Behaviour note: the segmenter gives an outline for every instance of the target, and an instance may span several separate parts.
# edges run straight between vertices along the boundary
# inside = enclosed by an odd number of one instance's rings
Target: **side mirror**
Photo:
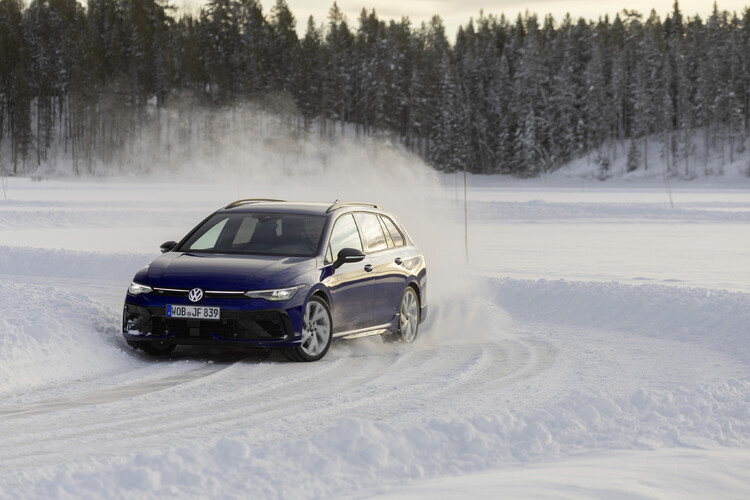
[[[165,253],[170,251],[175,247],[176,243],[175,241],[167,241],[160,246],[161,253]]]
[[[336,259],[333,264],[334,268],[338,268],[345,263],[355,263],[364,260],[365,254],[361,250],[352,248],[345,248],[340,250],[338,254]]]

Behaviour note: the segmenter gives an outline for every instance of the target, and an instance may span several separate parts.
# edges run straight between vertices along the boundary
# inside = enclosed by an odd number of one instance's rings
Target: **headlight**
[[[299,285],[291,287],[279,289],[264,290],[256,291],[249,291],[244,294],[248,297],[264,299],[270,301],[289,301],[302,286]]]
[[[143,293],[149,293],[154,290],[149,286],[140,284],[132,281],[128,289],[128,293],[132,295],[139,295]]]

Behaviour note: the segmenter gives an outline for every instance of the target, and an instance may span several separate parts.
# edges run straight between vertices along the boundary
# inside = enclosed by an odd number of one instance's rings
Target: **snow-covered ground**
[[[0,200],[0,485],[0,498],[471,498],[746,498],[750,497],[750,202],[750,181],[672,183],[549,179],[533,181],[471,177],[468,192],[469,264],[464,253],[463,188],[453,176],[439,176],[409,165],[409,158],[390,158],[387,173],[358,165],[350,177],[336,169],[259,183],[256,176],[189,175],[156,179],[8,180],[5,201]],[[320,201],[337,199],[377,201],[399,215],[428,258],[430,315],[413,346],[391,345],[372,338],[336,343],[320,363],[293,364],[274,354],[208,353],[182,347],[168,360],[153,360],[125,346],[117,330],[124,292],[133,273],[156,256],[161,242],[179,237],[212,210],[236,198],[257,196]]]

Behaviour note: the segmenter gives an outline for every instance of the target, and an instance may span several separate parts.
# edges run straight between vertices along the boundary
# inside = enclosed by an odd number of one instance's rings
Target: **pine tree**
[[[0,170],[4,173],[11,170],[14,174],[18,173],[19,161],[25,160],[31,139],[30,107],[32,95],[27,83],[32,76],[29,61],[28,46],[22,29],[23,7],[21,0],[0,0],[0,147],[1,149],[7,132],[10,145],[12,167],[3,163],[0,148]]]
[[[305,36],[301,42],[299,62],[299,83],[296,87],[295,95],[305,120],[305,130],[309,129],[312,120],[317,117],[322,117],[324,112],[323,89],[323,77],[322,73],[323,63],[323,39],[322,30],[315,25],[314,19],[311,15],[308,20]]]
[[[327,32],[325,37],[326,45],[323,74],[323,117],[340,124],[342,133],[345,129],[345,124],[350,118],[353,107],[353,81],[351,77],[355,63],[353,59],[353,52],[354,38],[348,26],[345,16],[335,2],[329,11]],[[331,135],[335,134],[335,129],[324,125],[321,131]]]
[[[277,0],[271,11],[271,18],[269,26],[270,32],[270,48],[269,53],[271,57],[269,68],[271,75],[271,89],[276,90],[293,91],[294,82],[299,82],[298,70],[299,42],[296,32],[296,21],[285,0]]]
[[[422,57],[416,58],[417,72],[422,92],[415,105],[414,118],[424,139],[423,156],[434,161],[432,150],[440,140],[438,136],[443,106],[444,88],[443,71],[449,68],[451,56],[450,44],[447,39],[442,21],[439,17],[434,16],[427,25],[423,26],[424,47]]]
[[[379,133],[386,127],[386,118],[385,101],[388,90],[387,43],[385,32],[385,24],[378,19],[375,11],[368,12],[363,9],[359,21],[356,44],[355,97],[356,109],[355,118],[360,130],[365,134]]]

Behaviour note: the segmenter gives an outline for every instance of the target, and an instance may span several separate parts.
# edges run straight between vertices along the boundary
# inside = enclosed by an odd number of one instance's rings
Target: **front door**
[[[332,304],[331,304],[334,334],[365,328],[372,325],[373,317],[373,277],[371,261],[367,256],[363,261],[355,263],[345,263],[333,271],[332,275],[326,278],[323,283],[329,288]],[[339,251],[344,248],[352,248],[363,251],[363,244],[357,227],[351,214],[344,214],[334,224],[327,252],[332,262],[336,259]]]

